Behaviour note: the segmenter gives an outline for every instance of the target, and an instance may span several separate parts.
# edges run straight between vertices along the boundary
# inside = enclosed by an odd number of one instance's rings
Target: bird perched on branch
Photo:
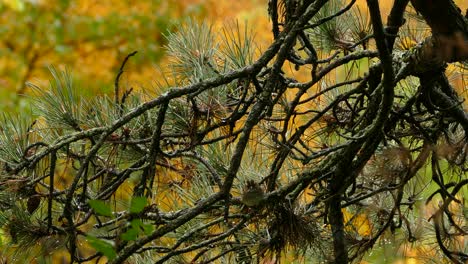
[[[262,188],[261,188],[259,184],[252,180],[248,180],[244,189],[241,200],[244,204],[250,207],[254,207],[259,205],[264,198],[265,195]]]

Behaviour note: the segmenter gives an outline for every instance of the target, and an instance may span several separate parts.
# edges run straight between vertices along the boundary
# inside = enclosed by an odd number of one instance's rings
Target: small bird
[[[264,193],[262,189],[259,184],[252,180],[248,180],[244,189],[241,200],[244,204],[250,207],[254,207],[259,205],[264,198]]]

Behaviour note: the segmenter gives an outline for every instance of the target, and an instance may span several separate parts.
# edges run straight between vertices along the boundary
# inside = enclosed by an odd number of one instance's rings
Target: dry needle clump
[[[399,178],[406,174],[411,165],[411,156],[410,152],[407,148],[400,146],[391,146],[393,147],[388,147],[379,153],[375,155],[373,159],[371,159],[365,167],[361,174],[365,180],[374,183],[387,184],[392,183],[396,183]]]
[[[258,253],[260,255],[276,255],[278,258],[282,252],[286,252],[291,248],[300,254],[304,254],[309,250],[317,251],[323,256],[327,255],[324,249],[327,243],[327,239],[319,226],[319,220],[314,217],[309,215],[305,215],[298,211],[296,207],[292,205],[280,204],[273,208],[270,212],[271,219],[268,223],[268,232],[271,237],[267,240],[261,240],[259,244]]]

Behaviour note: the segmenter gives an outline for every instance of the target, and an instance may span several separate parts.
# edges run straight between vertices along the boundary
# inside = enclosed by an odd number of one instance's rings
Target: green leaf
[[[108,205],[104,202],[100,200],[91,200],[90,199],[89,204],[95,212],[99,215],[110,217],[112,217],[112,211],[109,205]]]
[[[86,238],[89,244],[97,251],[101,253],[105,256],[110,260],[114,259],[117,255],[113,245],[109,242],[92,236],[87,235]]]
[[[140,220],[142,219],[132,219],[130,223],[133,229],[138,230],[140,230],[140,226],[144,223]]]
[[[142,233],[142,232],[146,235],[147,235],[151,234],[154,230],[154,226],[151,224],[146,224],[140,219],[132,219],[130,223],[130,227],[126,232],[121,235],[121,238],[126,241],[133,241],[137,239],[138,235]]]
[[[121,234],[121,239],[125,241],[133,241],[137,239],[138,234],[138,230],[137,230],[133,228],[129,228],[125,233]]]
[[[146,235],[150,235],[154,230],[154,225],[152,224],[142,224],[141,226],[143,229],[144,234]]]
[[[130,213],[138,213],[142,212],[147,204],[147,201],[145,197],[134,197],[131,201],[130,209]]]

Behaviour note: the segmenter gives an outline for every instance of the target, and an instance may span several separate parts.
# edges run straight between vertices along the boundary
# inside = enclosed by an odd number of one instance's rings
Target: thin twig
[[[119,93],[119,84],[120,78],[124,71],[125,64],[126,64],[130,57],[134,56],[138,51],[133,51],[133,52],[127,55],[123,61],[120,68],[118,73],[115,79],[114,86],[115,89],[114,94],[114,101],[116,105],[118,105],[120,104]]]

